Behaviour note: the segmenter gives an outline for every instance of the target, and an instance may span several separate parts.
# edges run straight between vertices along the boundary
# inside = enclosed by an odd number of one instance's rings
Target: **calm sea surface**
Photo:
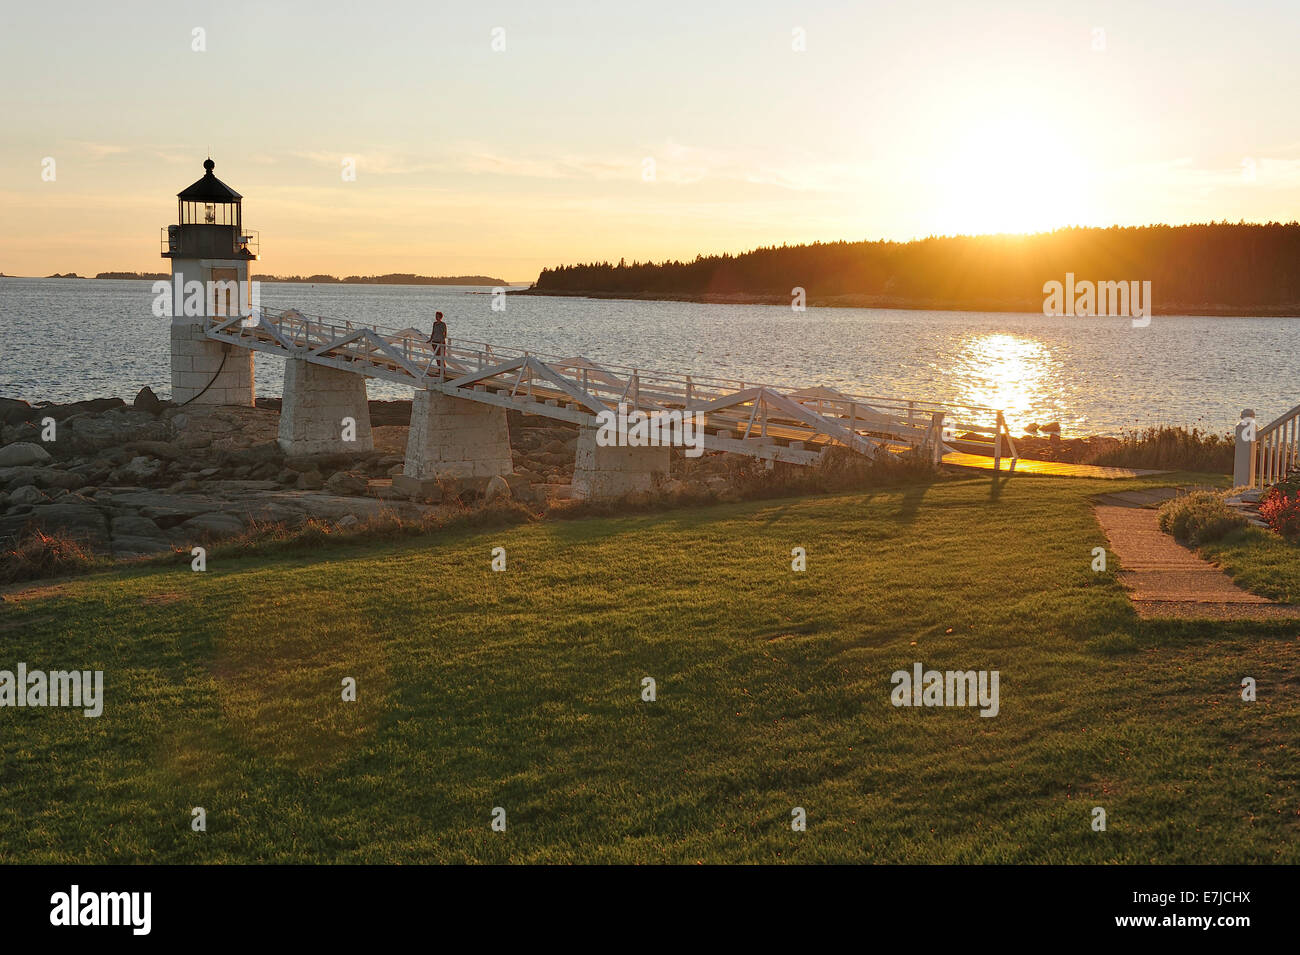
[[[445,311],[451,336],[653,369],[782,384],[835,386],[869,394],[1004,408],[1013,431],[1033,422],[1059,421],[1067,434],[1116,433],[1126,428],[1166,423],[1228,431],[1248,405],[1265,421],[1300,402],[1295,343],[1300,319],[1153,317],[1147,328],[1133,328],[1129,319],[1049,318],[1038,314],[812,308],[797,314],[788,307],[716,305],[511,296],[505,312],[493,312],[487,291],[448,287],[263,284],[261,303],[336,318],[395,327],[430,327],[435,309]],[[169,392],[169,320],[152,317],[150,281],[0,279],[0,396],[63,401],[108,396],[131,397],[146,384],[165,397]],[[256,356],[257,393],[280,396],[283,360]],[[370,397],[407,397],[410,389],[371,380]]]

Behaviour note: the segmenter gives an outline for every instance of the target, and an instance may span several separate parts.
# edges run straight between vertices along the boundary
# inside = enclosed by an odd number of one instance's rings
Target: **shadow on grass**
[[[901,527],[914,523],[919,515],[926,496],[939,482],[926,482],[926,483],[900,486],[871,488],[857,493],[864,507],[873,503],[879,498],[887,495],[899,498],[899,506],[896,514],[892,515],[893,522]],[[941,482],[947,485],[953,482]]]
[[[1012,478],[1012,473],[993,472],[990,487],[989,500],[994,503],[999,502],[1001,498],[1003,489]]]

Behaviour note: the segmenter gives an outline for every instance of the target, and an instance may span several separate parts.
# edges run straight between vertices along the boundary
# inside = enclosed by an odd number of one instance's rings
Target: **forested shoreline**
[[[1151,281],[1155,313],[1193,311],[1203,314],[1300,315],[1300,222],[1258,224],[1211,223],[1198,225],[1062,229],[1034,235],[933,237],[909,242],[835,242],[760,248],[737,255],[697,256],[694,261],[583,263],[544,269],[530,291],[535,294],[580,294],[607,297],[750,303],[789,304],[799,288],[810,305],[1036,311],[1043,309],[1045,282],[1063,281],[1067,273],[1091,281]]]

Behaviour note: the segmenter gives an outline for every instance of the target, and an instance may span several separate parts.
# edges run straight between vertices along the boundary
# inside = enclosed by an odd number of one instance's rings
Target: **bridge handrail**
[[[692,391],[715,391],[722,395],[749,388],[762,387],[788,392],[791,388],[802,389],[808,387],[786,382],[760,381],[663,371],[619,364],[593,361],[601,370],[636,378],[643,386],[648,382],[673,382],[691,387]],[[304,320],[304,325],[313,324],[343,334],[369,327],[388,340],[400,339],[433,356],[432,346],[423,335],[411,335],[408,329],[335,320],[290,309],[281,310],[259,305],[262,316],[273,322],[294,320],[286,317],[289,313]],[[937,411],[960,411],[968,413],[997,413],[997,408],[972,404],[945,404],[920,400],[907,400],[835,389],[836,395],[823,397],[811,396],[803,400],[807,402],[816,401],[883,405],[887,407],[902,407],[919,414]],[[574,362],[576,356],[565,356],[509,345],[492,344],[471,339],[449,338],[446,345],[449,355],[455,349],[489,355],[501,362],[527,356],[535,357],[552,365],[580,369]]]
[[[1256,431],[1254,452],[1251,458],[1250,485],[1258,487],[1268,487],[1284,479],[1290,471],[1300,465],[1300,406],[1296,406]]]
[[[380,377],[392,377],[419,386],[462,377],[480,389],[493,378],[497,387],[534,397],[534,381],[547,404],[568,403],[573,397],[536,370],[524,366],[490,375],[492,369],[530,356],[605,408],[625,402],[649,413],[671,409],[697,410],[716,402],[706,412],[709,427],[765,438],[770,424],[839,442],[846,431],[865,441],[930,447],[939,455],[955,446],[974,447],[1000,461],[1005,449],[1013,461],[1019,457],[1002,413],[988,406],[949,404],[858,394],[833,389],[660,371],[465,339],[449,339],[440,355],[421,330],[334,320],[296,310],[258,306],[245,322],[215,315],[207,319],[208,332],[239,341],[251,329],[263,328],[267,338],[259,338],[260,348],[314,349],[336,362],[360,362]],[[791,402],[818,416],[811,423],[788,405],[782,411],[782,401]],[[398,352],[385,355],[375,346],[375,337]],[[761,402],[753,399],[760,388],[770,392]]]

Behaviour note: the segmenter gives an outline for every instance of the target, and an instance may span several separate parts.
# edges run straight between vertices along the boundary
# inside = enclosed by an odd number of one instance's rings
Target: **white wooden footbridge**
[[[557,419],[580,425],[580,435],[597,426],[597,415],[624,406],[652,417],[671,412],[693,412],[704,425],[703,448],[801,465],[816,463],[829,447],[840,446],[869,457],[919,448],[937,461],[947,453],[986,454],[1000,468],[1005,454],[1012,470],[1018,455],[1002,414],[995,409],[861,395],[819,386],[799,387],[659,371],[601,363],[579,356],[562,357],[497,345],[451,338],[440,355],[417,329],[391,329],[258,306],[247,316],[205,318],[204,335],[210,340],[290,359],[286,373],[281,443],[290,449],[329,450],[313,446],[312,430],[328,444],[340,413],[364,414],[364,377],[411,385],[427,406],[432,395],[453,399],[422,411],[419,400],[413,411],[413,442],[458,443],[458,469],[444,453],[420,454],[408,447],[406,474],[420,479],[455,471],[483,475],[509,465],[508,433],[502,449],[498,426],[478,414],[477,422],[450,417],[462,401]],[[589,447],[589,457],[601,457],[625,479],[604,482],[611,490],[639,484],[631,475],[666,467],[667,451],[655,462],[613,461],[613,452],[657,449],[606,449],[608,455]],[[478,424],[496,433],[486,442],[466,438]],[[347,373],[362,389],[349,389],[337,373]],[[324,431],[303,419],[312,416],[326,419]],[[337,397],[341,387],[350,393],[337,400],[323,396],[328,390]],[[583,445],[580,441],[578,471],[584,471]],[[465,454],[465,445],[489,445]],[[490,460],[480,468],[473,464],[485,456]]]

